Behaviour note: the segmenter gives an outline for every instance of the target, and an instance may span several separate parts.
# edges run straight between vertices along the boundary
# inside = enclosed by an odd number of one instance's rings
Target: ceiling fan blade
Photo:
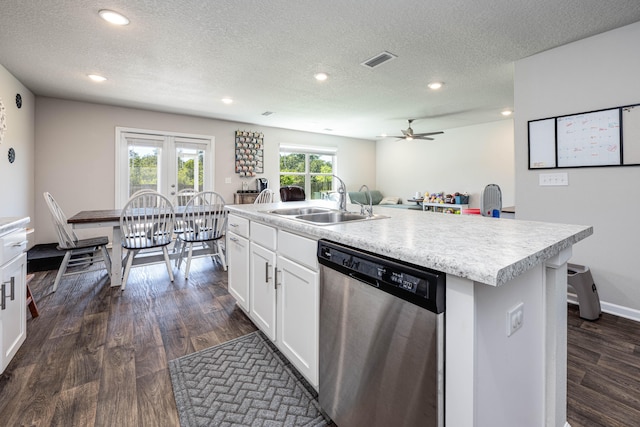
[[[406,130],[401,130],[401,131],[405,137],[406,136],[409,135],[409,132]]]
[[[435,139],[430,137],[424,136],[420,136],[414,135],[413,138],[415,140],[429,140],[431,141]]]
[[[436,131],[438,132],[420,133],[414,133],[413,135],[414,137],[421,136],[428,136],[441,134],[445,133],[442,131]]]

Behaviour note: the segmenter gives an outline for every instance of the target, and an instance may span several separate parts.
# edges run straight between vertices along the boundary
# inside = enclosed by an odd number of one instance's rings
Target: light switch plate
[[[230,177],[226,177],[225,180],[225,184],[231,184],[232,182],[232,178]]]
[[[543,173],[539,175],[539,186],[569,186],[568,177],[568,173],[564,172],[562,173]]]

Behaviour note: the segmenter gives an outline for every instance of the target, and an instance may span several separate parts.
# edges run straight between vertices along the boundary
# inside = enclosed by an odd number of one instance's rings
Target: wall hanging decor
[[[15,152],[14,148],[9,148],[8,153],[8,159],[10,163],[13,163],[15,160]]]
[[[0,144],[3,140],[4,134],[7,129],[6,118],[6,110],[3,104],[1,98],[0,101]]]
[[[243,131],[237,130],[235,133],[235,171],[242,177],[252,177],[259,173],[263,173],[263,152],[264,148],[263,141],[264,135],[259,132]]]
[[[20,109],[22,105],[22,98],[20,94],[18,93],[15,98],[17,108]]]

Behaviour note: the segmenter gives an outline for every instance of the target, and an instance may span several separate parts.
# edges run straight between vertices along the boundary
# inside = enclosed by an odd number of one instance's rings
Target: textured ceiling
[[[417,133],[500,120],[500,110],[513,107],[513,62],[521,58],[640,20],[640,0],[330,0],[318,1],[296,0],[166,0],[69,0],[61,1],[3,0],[0,10],[0,63],[37,95],[209,117],[270,126],[371,139],[382,133],[398,134],[409,118],[418,118],[412,127]],[[99,19],[97,11],[108,8],[125,14],[132,21],[127,27],[114,27]],[[373,70],[359,64],[384,50],[398,57]],[[88,80],[86,74],[101,74],[109,79],[99,85]],[[436,93],[425,86],[435,80],[445,81],[445,86]],[[315,81],[312,74],[321,71],[328,73],[330,78],[322,83]],[[233,98],[234,104],[226,105],[220,101],[225,96]],[[261,115],[267,110],[274,113],[267,117]]]

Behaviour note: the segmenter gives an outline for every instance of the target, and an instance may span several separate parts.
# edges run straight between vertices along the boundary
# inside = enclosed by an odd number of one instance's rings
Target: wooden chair
[[[275,192],[269,189],[265,189],[259,193],[254,202],[254,204],[268,203],[272,203],[276,201],[275,199],[276,197]]]
[[[280,197],[282,202],[297,201],[304,201],[306,198],[305,192],[303,188],[298,186],[286,186],[280,188],[279,193],[280,191]]]
[[[122,233],[122,247],[126,249],[125,264],[121,290],[125,289],[129,273],[133,265],[140,265],[165,261],[171,282],[174,278],[167,247],[172,241],[174,225],[174,209],[172,203],[164,196],[156,192],[145,192],[131,197],[121,212],[120,225]],[[162,258],[158,252],[162,251]]]
[[[105,268],[110,278],[111,270],[111,260],[108,251],[106,247],[109,241],[107,236],[85,239],[79,239],[73,230],[67,223],[67,218],[64,213],[50,193],[46,192],[43,195],[51,213],[58,240],[58,244],[57,249],[66,251],[64,257],[55,279],[52,292],[55,292],[63,276],[85,273],[91,271],[101,270]],[[105,267],[87,269],[99,261],[104,261]]]
[[[227,269],[226,260],[220,244],[225,234],[228,211],[225,207],[225,201],[217,192],[200,192],[186,204],[183,220],[185,229],[178,237],[183,243],[177,264],[179,269],[187,251],[185,278],[188,278],[191,260],[195,257],[193,250],[194,244],[203,243],[203,249],[210,249],[197,256],[218,256],[225,272]]]

